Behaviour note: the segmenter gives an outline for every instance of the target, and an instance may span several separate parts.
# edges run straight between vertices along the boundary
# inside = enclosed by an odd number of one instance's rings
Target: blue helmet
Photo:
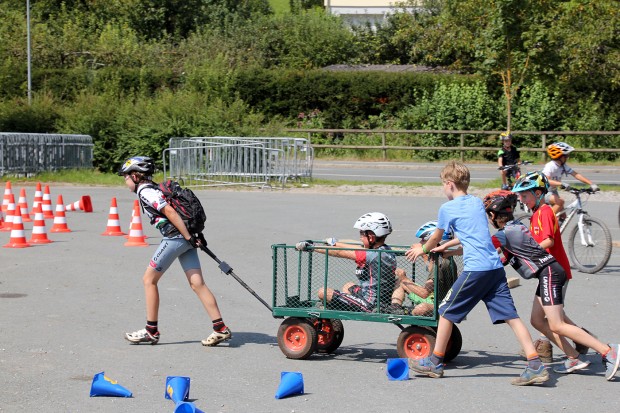
[[[434,232],[437,227],[437,221],[428,221],[420,227],[416,233],[416,237],[423,239],[428,237]],[[446,240],[453,239],[454,235],[451,227],[443,234],[442,240]]]
[[[530,172],[523,176],[518,179],[515,183],[513,187],[512,192],[521,192],[529,190],[534,190],[538,189],[543,191],[544,194],[548,191],[549,185],[548,179],[544,173],[536,171]]]

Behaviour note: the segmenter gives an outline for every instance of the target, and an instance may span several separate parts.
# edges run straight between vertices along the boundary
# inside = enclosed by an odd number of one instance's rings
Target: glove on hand
[[[591,190],[595,192],[598,191],[599,191],[599,187],[595,184],[591,184],[590,189],[591,187]]]
[[[188,241],[193,248],[198,248],[200,247],[200,243],[198,238],[196,238],[193,234]]]
[[[338,241],[339,240],[333,237],[329,237],[331,238],[327,238],[324,240],[327,245],[331,246],[335,246],[335,245]]]
[[[313,244],[311,241],[301,241],[296,244],[296,250],[301,251],[308,251]]]
[[[565,190],[569,190],[570,189],[570,185],[568,184],[564,184],[564,183],[560,185],[560,188]]]

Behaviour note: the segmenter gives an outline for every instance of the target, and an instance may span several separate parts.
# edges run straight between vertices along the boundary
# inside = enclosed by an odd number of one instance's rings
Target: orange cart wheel
[[[317,346],[317,332],[313,324],[309,320],[293,317],[284,320],[279,327],[277,336],[278,344],[281,350],[286,357],[292,359],[306,359],[313,354]]]
[[[342,321],[338,319],[315,319],[314,324],[317,331],[317,353],[332,353],[338,349],[342,342],[344,337],[344,327]]]
[[[407,358],[420,359],[431,355],[435,345],[436,339],[436,334],[433,330],[417,326],[410,326],[402,330],[397,341],[397,351],[400,358]]]

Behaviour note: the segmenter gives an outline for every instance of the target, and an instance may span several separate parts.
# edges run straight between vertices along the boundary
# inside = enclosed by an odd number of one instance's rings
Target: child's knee
[[[327,301],[331,301],[333,295],[333,291],[331,288],[327,288],[327,290],[325,290],[322,286],[318,291],[317,296],[318,294],[318,298],[322,300],[326,297],[326,299]]]

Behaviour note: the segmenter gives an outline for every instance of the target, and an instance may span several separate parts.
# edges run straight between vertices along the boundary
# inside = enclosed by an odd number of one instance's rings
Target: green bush
[[[0,102],[0,131],[7,132],[36,133],[52,133],[56,132],[54,125],[59,116],[58,111],[58,106],[56,101],[50,94],[43,94],[39,95],[35,94],[32,98],[32,104],[29,105],[26,98],[15,98]]]
[[[290,119],[296,119],[299,113],[307,113],[318,109],[322,115],[322,124],[328,128],[361,127],[368,124],[368,117],[394,114],[407,105],[415,105],[418,98],[425,92],[432,91],[438,81],[447,77],[435,74],[338,71],[314,70],[307,71],[254,69],[246,71],[239,71],[233,80],[232,91],[252,107],[267,116],[278,115]],[[475,77],[452,75],[444,82],[475,82]]]
[[[441,130],[497,130],[500,114],[498,102],[492,99],[482,81],[477,81],[472,83],[453,83],[449,84],[439,83],[431,93],[425,91],[418,103],[403,110],[397,115],[396,126],[400,129]],[[425,134],[412,138],[412,144],[416,146],[458,146],[461,138],[457,135],[445,135]],[[448,151],[425,151],[420,155],[430,160],[445,159],[451,155]],[[487,139],[476,135],[466,137],[472,146],[488,146]]]

